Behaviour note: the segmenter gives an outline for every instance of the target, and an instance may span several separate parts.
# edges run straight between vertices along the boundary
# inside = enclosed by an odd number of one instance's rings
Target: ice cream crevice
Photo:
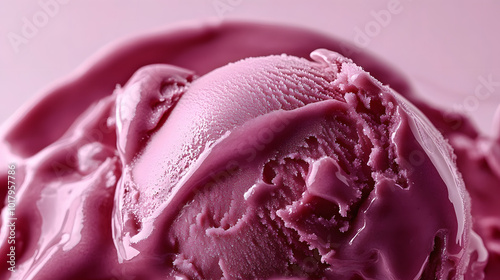
[[[118,89],[116,111],[118,146],[121,156],[125,163],[130,163],[140,148],[149,137],[168,118],[168,114],[173,108],[194,78],[194,74],[190,71],[178,67],[167,65],[150,65],[141,69],[134,75],[123,89]]]

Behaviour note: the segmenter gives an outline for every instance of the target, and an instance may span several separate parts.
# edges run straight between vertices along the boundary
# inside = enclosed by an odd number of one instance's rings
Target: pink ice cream
[[[383,86],[351,62],[334,52],[319,50],[312,53],[313,63],[296,57],[276,56],[249,59],[217,69],[191,83],[192,73],[167,66],[156,65],[140,70],[123,89],[118,90],[117,123],[120,155],[126,165],[117,187],[118,204],[115,210],[115,239],[120,261],[133,264],[142,260],[169,254],[168,262],[173,264],[174,274],[196,279],[243,279],[285,277],[344,279],[442,279],[459,278],[470,272],[470,279],[482,278],[476,274],[476,261],[485,257],[470,229],[469,202],[462,182],[454,166],[450,149],[428,121],[398,95]],[[141,141],[148,142],[141,151],[136,148]]]
[[[448,143],[421,112],[384,83],[388,84],[415,102],[458,149],[459,168],[472,171],[467,162],[468,151],[492,169],[477,168],[474,173],[483,174],[484,190],[495,194],[498,180],[498,159],[493,152],[488,157],[484,151],[496,151],[499,141],[488,140],[477,153],[467,147],[476,146],[471,126],[450,127],[437,111],[419,102],[399,75],[376,60],[343,43],[306,31],[289,28],[233,23],[154,35],[104,54],[83,73],[42,98],[3,135],[9,149],[8,160],[17,163],[16,208],[16,273],[7,271],[9,223],[8,208],[4,206],[0,246],[4,279],[254,279],[482,279],[488,255],[473,226],[483,238],[490,257],[486,270],[486,279],[494,279],[498,251],[498,218],[491,202],[481,208],[473,203],[480,193],[468,172],[463,171],[468,189],[472,188],[472,218],[470,199]],[[260,47],[248,46],[248,41],[262,41],[271,36],[275,43]],[[349,55],[372,74],[336,52],[318,48],[327,48]]]

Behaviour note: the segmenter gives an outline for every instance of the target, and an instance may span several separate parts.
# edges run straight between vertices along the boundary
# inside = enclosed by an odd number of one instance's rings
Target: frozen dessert
[[[283,55],[249,59],[217,69],[191,82],[193,74],[185,70],[159,65],[149,66],[138,71],[126,86],[117,93],[117,139],[119,154],[126,166],[116,188],[117,203],[114,215],[115,239],[120,261],[132,263],[168,252],[176,272],[193,279],[245,279],[281,277],[326,277],[330,279],[380,279],[451,278],[476,273],[476,261],[484,261],[480,247],[472,232],[465,189],[454,167],[449,147],[414,108],[348,60],[334,52],[319,49],[311,54],[315,62]]]
[[[2,175],[10,188],[4,189],[0,242],[1,274],[4,279],[481,279],[496,279],[499,259],[498,215],[499,137],[483,138],[459,115],[448,116],[418,100],[400,74],[349,44],[296,28],[240,23],[228,23],[185,28],[146,36],[105,51],[62,84],[38,99],[3,132],[5,159],[10,163]],[[272,43],[256,46],[248,42],[263,42],[272,39]],[[455,147],[459,171],[449,142]]]

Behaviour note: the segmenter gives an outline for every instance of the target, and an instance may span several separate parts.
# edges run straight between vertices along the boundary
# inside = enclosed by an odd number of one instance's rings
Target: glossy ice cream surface
[[[378,81],[392,85],[410,98],[409,89],[396,74],[378,62],[340,42],[309,32],[289,28],[239,24],[224,24],[152,36],[121,49],[118,54],[106,55],[81,76],[44,97],[5,134],[12,158],[19,165],[18,228],[18,272],[4,276],[20,277],[24,275],[40,279],[162,279],[175,276],[202,279],[275,278],[279,277],[349,279],[415,279],[454,278],[480,279],[487,255],[481,241],[471,229],[470,200],[455,166],[451,148],[428,120],[404,98]],[[474,142],[469,128],[461,123],[460,129],[443,129],[447,123],[436,117],[434,122],[445,134]],[[318,46],[346,52],[372,73],[376,80],[342,55],[326,50],[315,50],[311,60],[302,59]],[[249,48],[237,38],[261,39],[273,35],[276,43],[260,48]],[[478,231],[486,236],[499,217],[485,207],[490,223]],[[431,116],[439,116],[438,112],[422,105],[422,109]],[[488,250],[496,244],[493,236],[485,241]],[[160,63],[141,68],[128,80],[134,69],[150,63]],[[1,236],[6,237],[5,210]],[[496,178],[486,178],[493,190]],[[220,47],[237,50],[221,54]],[[224,66],[228,62],[256,56]],[[54,111],[63,104],[62,112]]]
[[[433,275],[436,270],[444,275],[465,273],[469,261],[470,225],[463,185],[454,170],[450,150],[426,122],[407,104],[347,60],[332,52],[321,50],[312,53],[315,63],[292,57],[282,56],[248,59],[213,71],[189,85],[190,73],[163,66],[153,66],[139,71],[118,95],[118,143],[134,144],[148,138],[148,143],[138,157],[127,166],[117,187],[116,230],[115,241],[124,262],[171,252],[175,270],[194,279],[243,279],[279,276],[307,276],[350,279],[356,275],[371,278],[415,279],[422,273]],[[130,162],[129,148],[124,146],[121,155],[126,163]],[[169,114],[160,128],[156,116]],[[152,123],[148,129],[156,132],[150,136],[143,128]],[[149,104],[159,104],[161,115]],[[136,105],[126,100],[139,100]]]

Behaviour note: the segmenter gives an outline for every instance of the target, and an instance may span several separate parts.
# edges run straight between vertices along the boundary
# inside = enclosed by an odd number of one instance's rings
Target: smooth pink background
[[[481,77],[500,84],[500,38],[498,34],[500,26],[500,1],[445,0],[425,1],[397,0],[363,1],[327,0],[308,1],[294,0],[157,0],[111,0],[107,1],[85,0],[58,0],[22,1],[5,0],[0,3],[0,120],[3,124],[17,109],[17,114],[21,114],[20,107],[37,94],[41,94],[46,88],[72,71],[86,59],[107,44],[121,38],[191,20],[212,18],[217,20],[242,19],[291,24],[309,28],[353,42],[361,41],[360,31],[367,36],[363,42],[367,50],[401,70],[420,93],[427,99],[450,110],[458,110],[472,116],[474,120],[485,132],[489,131],[493,113],[500,102],[500,86],[496,85],[480,95],[475,94],[476,88],[481,85]],[[40,25],[33,36],[16,48],[10,42],[13,33],[21,36],[27,21],[33,23],[37,20]],[[390,13],[390,19],[376,20],[391,6],[398,6],[397,13]],[[49,11],[45,6],[51,3]]]

